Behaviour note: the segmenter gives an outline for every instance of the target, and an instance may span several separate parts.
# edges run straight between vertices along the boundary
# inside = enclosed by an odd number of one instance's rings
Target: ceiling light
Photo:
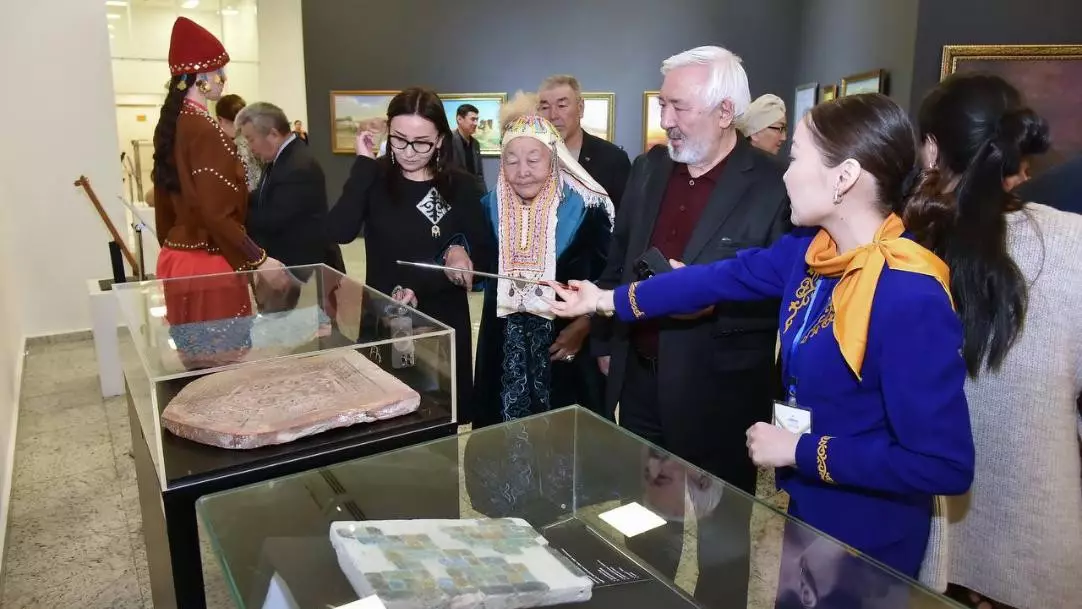
[[[618,508],[599,514],[599,518],[627,537],[633,537],[645,532],[664,525],[666,521],[650,510],[635,502],[632,502]]]
[[[106,0],[105,3],[106,6],[115,7],[127,7],[129,3],[125,0]]]
[[[239,12],[237,9],[229,7],[221,10],[220,13],[225,16],[231,16],[239,14]]]
[[[196,8],[200,4],[199,0],[185,0],[181,5],[181,9],[192,9]]]
[[[122,19],[122,15],[115,13],[107,13],[107,18],[111,20],[117,20]]]

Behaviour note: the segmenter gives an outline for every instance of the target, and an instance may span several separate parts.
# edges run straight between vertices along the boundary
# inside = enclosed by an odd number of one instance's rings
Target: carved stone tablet
[[[200,443],[232,449],[247,449],[283,443],[331,429],[396,417],[413,412],[419,407],[421,395],[356,351],[351,350],[297,359],[270,362],[212,374],[190,383],[168,405],[162,414],[163,426],[174,434]]]
[[[551,548],[546,540],[523,519],[498,519],[370,521],[331,523],[330,538],[342,570],[361,599],[375,594],[387,609],[473,608],[498,609],[519,609],[588,601],[592,596],[593,580],[565,556]]]

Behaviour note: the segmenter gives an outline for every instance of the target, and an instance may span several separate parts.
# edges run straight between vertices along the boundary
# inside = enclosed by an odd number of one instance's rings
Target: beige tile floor
[[[97,368],[92,343],[85,339],[36,345],[29,349],[24,368],[7,544],[0,582],[0,606],[4,609],[42,608],[121,609],[152,608],[131,448],[125,398],[101,399],[96,372]],[[780,548],[780,519],[766,507],[756,510],[752,521],[754,562],[752,571],[750,607],[772,607]],[[215,609],[232,607],[220,570],[205,546],[204,565],[209,606]],[[676,579],[679,586],[689,590],[698,578],[694,520],[685,527],[685,550]],[[344,249],[348,269],[364,269],[364,245],[359,242]],[[772,476],[761,476],[760,495],[781,507],[785,497],[774,495]],[[479,318],[480,300],[470,301],[475,320]],[[470,513],[468,498],[463,491],[463,516]]]

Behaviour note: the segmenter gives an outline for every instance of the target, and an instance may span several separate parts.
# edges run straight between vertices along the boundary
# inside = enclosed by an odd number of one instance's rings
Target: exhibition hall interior
[[[10,93],[0,101],[6,134],[0,141],[0,538],[0,608],[427,609],[441,608],[1074,609],[1082,594],[1082,315],[1074,305],[1082,294],[1082,7],[1078,0],[682,0],[562,0],[520,5],[492,0],[56,0],[8,3],[0,38]]]

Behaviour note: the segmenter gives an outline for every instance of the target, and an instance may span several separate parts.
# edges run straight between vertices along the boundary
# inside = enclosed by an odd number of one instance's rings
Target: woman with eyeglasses
[[[366,284],[454,328],[457,366],[458,422],[469,423],[469,391],[472,386],[471,326],[467,296],[472,287],[473,274],[462,272],[440,272],[398,265],[399,260],[439,264],[462,269],[474,269],[474,261],[488,261],[490,248],[480,200],[483,194],[472,177],[451,163],[452,136],[442,101],[434,91],[411,87],[394,96],[387,107],[388,143],[386,154],[375,158],[375,134],[365,130],[357,135],[357,156],[341,195],[328,216],[328,231],[333,242],[347,245],[363,233],[366,241]]]

